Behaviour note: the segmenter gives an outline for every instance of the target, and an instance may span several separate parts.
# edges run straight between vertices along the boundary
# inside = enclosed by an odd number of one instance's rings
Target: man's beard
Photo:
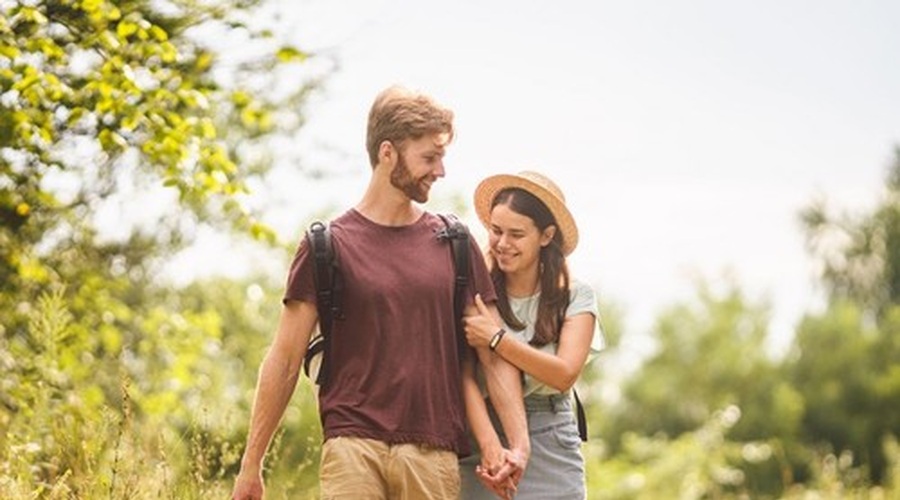
[[[430,187],[422,181],[428,176],[417,179],[413,177],[402,154],[398,155],[398,161],[391,173],[390,178],[391,184],[405,194],[411,199],[419,203],[425,203],[428,199]]]

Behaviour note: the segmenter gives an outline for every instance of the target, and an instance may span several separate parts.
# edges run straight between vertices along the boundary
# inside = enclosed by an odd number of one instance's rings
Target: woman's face
[[[531,218],[515,212],[506,204],[498,204],[491,211],[489,238],[489,247],[500,269],[507,274],[520,274],[530,272],[537,273],[541,247],[546,245],[550,242],[555,231],[554,225],[549,227],[542,233]]]

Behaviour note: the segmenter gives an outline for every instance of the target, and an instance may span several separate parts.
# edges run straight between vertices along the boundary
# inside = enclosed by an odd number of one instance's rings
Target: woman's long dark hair
[[[549,226],[556,226],[557,230],[549,244],[541,248],[540,253],[539,271],[540,295],[534,335],[529,344],[538,347],[558,341],[560,332],[569,302],[570,284],[568,268],[562,249],[562,235],[552,214],[545,204],[529,192],[518,188],[508,188],[497,194],[493,201],[491,209],[499,205],[506,205],[515,213],[528,217],[533,221],[541,233]],[[505,323],[515,330],[525,329],[525,324],[512,312],[505,286],[505,276],[498,266],[495,258],[491,254],[490,261],[490,272],[498,297],[498,310]]]

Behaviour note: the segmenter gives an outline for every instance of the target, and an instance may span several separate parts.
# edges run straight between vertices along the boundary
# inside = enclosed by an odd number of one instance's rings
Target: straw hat
[[[508,188],[520,188],[534,195],[546,205],[556,220],[557,225],[562,237],[562,250],[565,256],[569,254],[576,248],[578,241],[578,230],[572,215],[565,205],[565,199],[563,193],[555,183],[543,175],[532,171],[523,171],[516,174],[502,174],[489,177],[483,180],[475,190],[474,201],[476,213],[485,227],[490,228],[490,214],[493,201],[497,194],[501,191]]]

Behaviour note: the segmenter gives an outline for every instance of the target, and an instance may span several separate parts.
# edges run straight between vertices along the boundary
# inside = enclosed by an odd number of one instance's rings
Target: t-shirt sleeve
[[[495,290],[486,264],[484,255],[473,238],[469,237],[469,255],[470,266],[469,281],[470,285],[467,290],[466,301],[467,306],[474,304],[474,298],[475,294],[480,294],[485,303],[495,302],[497,298]]]
[[[597,301],[597,297],[592,287],[585,283],[573,279],[570,291],[571,301],[566,313],[566,317],[570,317],[587,312],[593,315],[595,319],[595,326],[591,344],[591,354],[599,353],[605,346],[605,340],[602,328],[602,323]]]
[[[299,243],[289,270],[285,291],[282,302],[286,304],[289,300],[296,300],[309,302],[315,304],[316,302],[316,297],[313,274],[313,260],[311,257],[310,248],[304,235]]]

